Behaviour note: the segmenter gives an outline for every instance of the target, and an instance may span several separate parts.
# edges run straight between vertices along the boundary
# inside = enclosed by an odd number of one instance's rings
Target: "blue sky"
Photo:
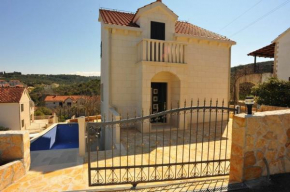
[[[26,74],[36,73],[55,74],[72,74],[76,73],[85,75],[98,74],[100,70],[100,24],[98,21],[98,9],[101,7],[135,12],[138,8],[147,4],[155,0],[51,0],[0,0],[0,71],[20,71]],[[205,0],[201,1],[195,0],[163,0],[163,2],[179,16],[179,20],[187,21],[204,28],[221,34],[226,36],[237,42],[232,51],[232,66],[254,62],[252,57],[247,56],[247,53],[267,45],[281,33],[290,27],[290,0]],[[289,2],[276,11],[236,35],[232,36],[234,34],[284,2]],[[250,10],[234,22],[225,28],[223,27],[248,10]],[[258,58],[258,61],[264,61],[269,59]]]

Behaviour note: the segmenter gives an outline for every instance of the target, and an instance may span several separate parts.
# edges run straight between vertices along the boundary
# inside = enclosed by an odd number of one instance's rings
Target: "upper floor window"
[[[24,110],[24,104],[21,104],[21,112],[25,111]]]
[[[161,40],[165,40],[165,23],[163,23],[151,21],[151,39]]]

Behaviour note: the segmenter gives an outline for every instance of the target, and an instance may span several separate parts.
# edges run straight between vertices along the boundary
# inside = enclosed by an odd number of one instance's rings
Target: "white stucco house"
[[[34,121],[34,104],[30,97],[28,92],[26,88],[8,87],[4,87],[6,88],[0,88],[0,126],[7,127],[11,130],[24,130],[30,127],[32,122]]]
[[[275,77],[276,77],[281,80],[290,81],[290,28],[289,28],[281,34],[271,42],[271,44],[261,48],[248,54],[250,56],[254,56],[255,58],[255,64],[256,62],[256,57],[273,58],[274,58],[273,75]]]
[[[101,25],[101,95],[102,100],[101,105],[102,115],[109,117],[118,113],[133,115],[136,110],[137,116],[141,116],[143,109],[144,115],[148,115],[150,111],[154,113],[169,109],[171,105],[176,108],[178,102],[182,103],[186,100],[189,101],[192,99],[196,102],[198,98],[207,100],[214,99],[225,100],[226,104],[229,100],[229,85],[231,58],[231,47],[235,42],[223,36],[199,27],[187,22],[178,21],[178,15],[166,6],[161,0],[156,1],[140,8],[134,13],[130,13],[113,10],[99,9],[99,21]]]

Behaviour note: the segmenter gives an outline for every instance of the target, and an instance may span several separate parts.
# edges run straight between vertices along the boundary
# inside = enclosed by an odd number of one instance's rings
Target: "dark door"
[[[156,113],[161,112],[166,110],[167,102],[167,83],[151,83],[152,97],[152,113]],[[165,123],[166,121],[166,117],[164,116],[160,116],[160,117],[151,119],[151,122],[155,123],[157,122],[161,123]]]
[[[161,40],[165,40],[165,23],[163,23],[151,21],[151,39]]]

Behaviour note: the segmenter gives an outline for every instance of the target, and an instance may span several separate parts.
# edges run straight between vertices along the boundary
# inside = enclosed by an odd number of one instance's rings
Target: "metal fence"
[[[188,107],[185,102],[184,107],[169,110],[154,114],[143,116],[143,111],[140,117],[126,118],[114,121],[114,117],[108,118],[99,123],[87,123],[87,146],[88,178],[90,186],[104,185],[131,184],[135,187],[138,183],[175,180],[206,177],[220,176],[229,174],[231,137],[231,127],[229,114],[236,111],[235,109],[224,106],[224,102],[209,102],[208,106],[204,100],[201,106],[198,100],[196,107],[192,101]]]

